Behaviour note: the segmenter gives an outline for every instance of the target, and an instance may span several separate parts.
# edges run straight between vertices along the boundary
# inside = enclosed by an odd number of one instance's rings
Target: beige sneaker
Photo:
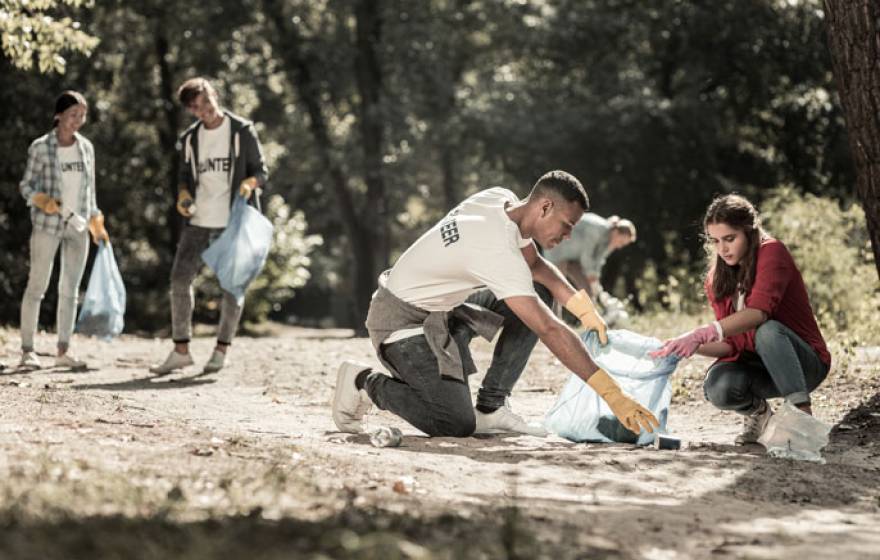
[[[202,373],[206,374],[218,372],[224,367],[226,359],[226,353],[214,350],[210,358],[203,368]]]
[[[64,354],[56,357],[54,363],[54,367],[67,368],[74,370],[87,370],[87,363],[78,359],[69,353]]]
[[[539,424],[527,423],[523,418],[512,411],[506,403],[505,405],[490,413],[484,413],[475,409],[476,423],[474,434],[502,434],[517,433],[529,435],[537,437],[546,437],[549,433],[544,427]]]
[[[773,414],[771,408],[765,399],[757,410],[752,413],[745,416],[744,421],[743,432],[735,438],[735,444],[740,445],[757,443]]]
[[[19,363],[19,368],[30,369],[40,369],[42,366],[35,351],[26,351],[28,352],[23,352]]]
[[[149,368],[149,372],[161,375],[166,375],[176,370],[195,364],[190,353],[182,354],[172,350],[166,359],[163,363],[154,365]]]
[[[362,419],[372,409],[372,402],[364,390],[358,390],[355,384],[356,377],[360,372],[370,369],[370,366],[351,361],[345,361],[340,365],[337,375],[337,379],[332,402],[332,417],[338,429],[343,432],[354,433],[359,433],[363,432]]]

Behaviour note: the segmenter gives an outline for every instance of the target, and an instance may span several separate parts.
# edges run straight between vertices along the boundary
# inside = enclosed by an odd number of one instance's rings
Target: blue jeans
[[[707,399],[718,408],[747,414],[755,410],[767,398],[783,397],[794,405],[811,403],[809,395],[827,376],[829,365],[823,363],[814,349],[789,328],[778,321],[768,320],[757,328],[755,336],[756,353],[744,352],[736,362],[719,362],[710,368],[704,382],[704,392]]]
[[[392,412],[430,436],[467,437],[475,430],[475,415],[467,382],[441,376],[437,360],[422,334],[381,346],[382,357],[396,369],[399,377],[393,377],[374,371],[367,378],[365,388],[372,401],[380,408]],[[506,305],[488,290],[480,290],[465,301],[493,310],[504,318],[499,338],[494,350],[492,361],[478,393],[477,404],[492,408],[502,407],[524,369],[538,338]],[[454,320],[450,325],[450,333],[464,356],[469,353],[468,344],[477,335],[473,330]],[[546,304],[553,301],[549,291],[541,285],[535,284],[536,292]]]

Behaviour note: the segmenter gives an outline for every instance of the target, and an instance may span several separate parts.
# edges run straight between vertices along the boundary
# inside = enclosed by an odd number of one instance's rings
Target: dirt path
[[[272,337],[236,340],[231,367],[213,376],[198,376],[196,370],[160,379],[151,377],[146,367],[166,354],[168,342],[127,336],[111,343],[77,339],[75,347],[94,369],[82,374],[49,369],[27,374],[8,368],[0,374],[0,522],[3,526],[0,557],[62,558],[81,553],[100,558],[232,557],[237,553],[272,559],[320,551],[333,557],[460,557],[645,558],[856,558],[880,558],[880,389],[877,356],[865,351],[830,379],[814,397],[817,416],[836,427],[824,466],[769,459],[760,447],[738,448],[729,445],[739,428],[738,418],[715,410],[698,397],[701,362],[680,366],[669,428],[689,443],[681,452],[666,452],[623,445],[583,445],[552,437],[426,438],[389,414],[373,411],[368,423],[399,426],[405,434],[403,447],[376,449],[363,437],[336,433],[328,409],[336,365],[345,357],[374,362],[368,340],[348,338],[346,332],[285,328]],[[550,407],[567,376],[540,344],[513,398],[515,410],[537,420]],[[9,331],[0,362],[15,363],[17,336]],[[198,338],[193,351],[198,362],[207,359],[212,341]],[[482,370],[488,364],[490,345],[477,345],[475,355]],[[51,348],[52,338],[41,336],[37,348]]]

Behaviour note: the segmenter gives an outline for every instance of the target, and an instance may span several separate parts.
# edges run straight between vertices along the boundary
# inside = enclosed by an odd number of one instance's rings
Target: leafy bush
[[[880,340],[880,330],[874,321],[880,302],[877,273],[870,249],[864,213],[860,207],[854,204],[845,210],[834,200],[809,194],[803,196],[789,187],[780,187],[760,206],[766,227],[770,234],[784,242],[791,252],[802,274],[809,293],[814,311],[821,326],[828,336],[847,336],[855,345]]]

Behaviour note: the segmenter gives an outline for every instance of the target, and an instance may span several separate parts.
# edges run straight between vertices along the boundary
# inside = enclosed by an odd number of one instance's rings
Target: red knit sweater
[[[745,299],[745,307],[762,310],[772,319],[786,325],[815,350],[822,362],[830,366],[831,358],[820,330],[815,319],[802,276],[788,250],[780,241],[770,238],[765,238],[758,249],[755,282]],[[744,350],[755,352],[755,330],[753,329],[725,339],[733,348],[732,354],[719,361],[736,361]],[[728,297],[716,302],[711,287],[711,277],[708,276],[704,287],[710,303],[718,320],[735,313],[735,302],[733,297]]]

